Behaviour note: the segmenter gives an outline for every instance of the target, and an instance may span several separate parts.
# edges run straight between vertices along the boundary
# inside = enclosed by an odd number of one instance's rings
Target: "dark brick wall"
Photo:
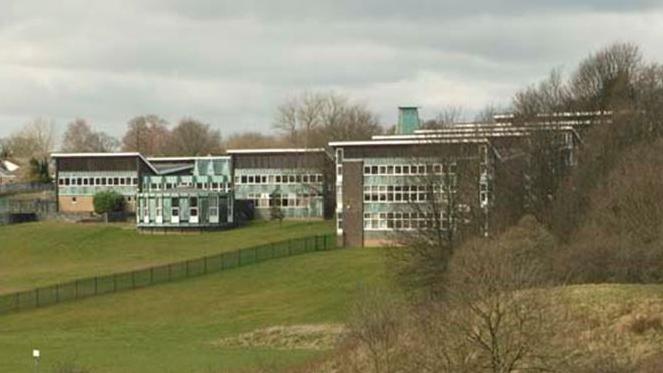
[[[342,185],[343,199],[343,246],[348,247],[363,247],[363,162],[343,162],[343,181]]]

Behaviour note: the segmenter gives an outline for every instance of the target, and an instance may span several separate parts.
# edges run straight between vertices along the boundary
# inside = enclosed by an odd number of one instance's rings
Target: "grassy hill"
[[[43,372],[60,363],[75,362],[93,372],[196,372],[221,371],[264,366],[292,364],[314,356],[320,350],[313,348],[285,350],[269,344],[262,347],[249,347],[222,341],[269,326],[300,325],[318,327],[341,322],[356,289],[362,284],[383,283],[383,263],[380,251],[375,249],[350,249],[315,253],[270,261],[247,267],[180,282],[84,300],[17,314],[0,316],[0,372],[29,372],[32,368],[31,349],[41,348]]]
[[[245,227],[224,231],[190,235],[151,235],[139,234],[131,224],[79,224],[51,221],[7,226],[0,226],[0,276],[0,294],[90,276],[124,271],[258,245],[264,243],[320,234],[332,233],[332,222],[285,222],[281,225],[274,222],[257,222]]]

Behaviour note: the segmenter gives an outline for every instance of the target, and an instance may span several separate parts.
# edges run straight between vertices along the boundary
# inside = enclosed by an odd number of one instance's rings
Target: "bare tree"
[[[179,155],[198,156],[203,155],[218,154],[223,152],[220,132],[209,125],[192,118],[183,118],[171,132],[170,140],[168,144],[168,154]]]
[[[93,131],[88,121],[77,117],[74,121],[70,122],[63,136],[62,146],[62,150],[68,152],[111,152],[117,149],[119,145],[119,141],[106,133]]]
[[[407,184],[398,188],[405,188],[403,195],[405,205],[401,213],[415,218],[401,226],[393,225],[392,239],[398,245],[389,251],[392,270],[401,284],[410,290],[418,291],[423,290],[427,296],[440,297],[443,290],[440,286],[456,247],[469,237],[480,235],[485,219],[479,200],[479,187],[481,158],[476,146],[461,146],[453,151],[442,145],[431,144],[428,150],[429,154],[414,156],[409,167],[418,167],[417,176],[412,176]]]
[[[291,145],[305,148],[314,146],[314,140],[315,132],[321,127],[321,121],[320,119],[324,103],[324,99],[323,95],[319,93],[306,92],[298,96],[290,99],[280,106],[279,106],[274,124],[275,128],[284,134]]]
[[[633,99],[634,89],[633,85],[636,72],[641,66],[642,56],[637,45],[629,43],[615,43],[591,55],[580,64],[570,83],[570,89],[575,101],[585,110],[606,110],[627,104]]]
[[[318,93],[306,92],[301,95],[290,99],[279,106],[275,120],[274,127],[285,139],[291,146],[304,147],[324,147],[329,141],[338,140],[353,140],[368,139],[372,135],[382,133],[382,129],[378,123],[377,117],[362,104],[350,102],[347,97],[333,93]]]
[[[368,359],[370,363],[368,367],[354,367],[358,371],[371,371],[377,373],[398,371],[397,366],[397,358],[399,345],[403,337],[403,315],[404,307],[393,294],[382,289],[361,287],[358,296],[350,311],[350,316],[347,325],[349,332],[349,338],[355,341],[367,351]]]
[[[122,140],[122,149],[125,151],[134,151],[150,155],[156,155],[165,154],[167,144],[168,144],[170,134],[167,121],[155,115],[145,115],[132,118],[128,123],[128,128]]]
[[[282,146],[282,141],[273,136],[257,132],[241,132],[243,133],[238,133],[228,136],[224,142],[223,147],[226,149],[248,149],[273,148]]]
[[[430,129],[453,126],[453,125],[462,121],[464,117],[464,109],[460,106],[448,106],[440,110],[434,119],[423,122],[422,128]]]
[[[513,102],[514,113],[522,120],[530,120],[538,114],[551,113],[559,111],[564,111],[570,104],[569,90],[564,83],[561,71],[558,69],[554,69],[547,78],[542,81],[537,85],[530,86],[516,93]]]
[[[418,335],[424,338],[419,342],[423,350],[414,360],[418,371],[437,372],[493,372],[498,373],[527,371],[538,372],[553,371],[561,366],[563,359],[551,346],[556,324],[551,309],[553,295],[547,287],[547,280],[540,275],[540,268],[536,261],[502,242],[474,241],[465,245],[454,255],[445,282],[445,299],[428,306],[420,317],[422,331]]]
[[[9,137],[6,145],[11,155],[18,158],[28,158],[45,159],[49,157],[54,147],[55,139],[54,128],[54,124],[53,120],[44,118],[36,118],[28,123],[20,130]]]

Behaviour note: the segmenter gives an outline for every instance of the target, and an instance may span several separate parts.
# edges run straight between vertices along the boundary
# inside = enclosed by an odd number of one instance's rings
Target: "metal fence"
[[[85,278],[19,292],[0,295],[0,314],[27,310],[46,306],[66,301],[139,288],[207,274],[278,258],[291,256],[305,253],[332,249],[336,247],[334,235],[320,235],[272,243],[244,249],[132,271]]]

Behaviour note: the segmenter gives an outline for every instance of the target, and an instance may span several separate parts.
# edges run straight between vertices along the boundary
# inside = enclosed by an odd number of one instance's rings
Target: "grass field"
[[[251,266],[189,280],[134,291],[87,299],[23,313],[0,316],[0,372],[31,372],[33,367],[31,352],[34,347],[42,350],[41,371],[50,371],[58,363],[74,362],[94,372],[213,372],[293,364],[315,356],[319,351],[306,349],[284,350],[268,347],[220,347],[214,342],[268,326],[341,323],[359,286],[384,283],[384,267],[381,251],[377,249],[347,249],[315,253],[265,262]]]
[[[57,283],[79,278],[125,271],[227,251],[282,240],[319,234],[327,234],[333,232],[333,223],[324,221],[312,222],[285,222],[281,225],[275,222],[257,222],[245,227],[224,231],[190,235],[151,235],[139,234],[132,224],[79,224],[51,221],[7,226],[0,226],[0,293],[4,293]]]

